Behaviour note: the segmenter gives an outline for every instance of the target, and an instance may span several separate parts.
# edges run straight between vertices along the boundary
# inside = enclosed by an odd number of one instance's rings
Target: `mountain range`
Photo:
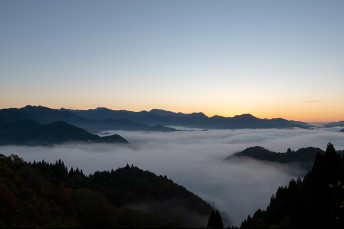
[[[102,118],[101,114],[98,118],[92,118],[84,117],[71,110],[63,109],[53,109],[41,106],[31,106],[27,106],[19,109],[15,108],[3,109],[0,110],[0,121],[20,120],[25,119],[31,119],[36,121],[42,124],[49,124],[47,123],[62,121],[86,130],[93,132],[104,130],[128,130],[151,131],[156,131],[165,132],[176,131],[176,129],[162,126],[157,123],[154,125],[150,125],[125,118],[116,118],[112,119],[108,118]]]
[[[222,129],[231,129],[254,128],[291,128],[295,127],[306,128],[312,127],[306,123],[294,121],[289,121],[281,118],[269,119],[261,119],[248,114],[237,115],[233,117],[227,117],[219,116],[207,117],[203,112],[187,114],[179,112],[178,113],[157,109],[153,109],[149,111],[143,111],[137,112],[122,110],[113,110],[105,108],[95,108],[97,109],[81,110],[70,110],[62,109],[64,110],[88,119],[106,120],[107,119],[126,119],[151,125],[160,124],[170,126],[177,126],[197,128]]]
[[[59,121],[63,121],[72,125],[94,132],[102,130],[129,130],[152,131],[164,131],[162,132],[176,131],[176,129],[165,126],[176,126],[196,128],[217,129],[231,129],[254,128],[292,128],[296,127],[303,128],[310,128],[311,126],[306,123],[294,121],[289,121],[281,118],[269,119],[261,119],[249,114],[238,115],[233,117],[227,117],[217,116],[209,117],[202,113],[193,113],[189,114],[179,113],[158,109],[154,109],[150,111],[144,111],[136,112],[124,110],[113,110],[105,108],[100,108],[85,110],[57,109],[53,109],[41,106],[28,106],[21,108],[0,109],[0,120],[12,120],[31,119],[43,124]]]

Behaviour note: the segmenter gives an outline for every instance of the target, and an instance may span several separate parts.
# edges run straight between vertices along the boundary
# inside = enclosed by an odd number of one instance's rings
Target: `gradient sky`
[[[179,112],[203,112],[209,116],[216,115],[231,116],[248,112],[260,118],[272,118],[279,117],[302,121],[335,121],[344,120],[344,1],[276,1],[190,1],[129,1],[31,1],[0,0],[0,108],[21,107],[29,104],[60,108],[90,109],[101,106],[113,109],[124,109],[136,111],[158,108]]]

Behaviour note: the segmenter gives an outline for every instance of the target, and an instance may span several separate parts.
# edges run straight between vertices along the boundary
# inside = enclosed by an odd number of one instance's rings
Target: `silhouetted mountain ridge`
[[[201,112],[197,113],[185,114],[181,112],[177,113],[160,109],[153,109],[150,111],[144,111],[136,112],[120,110],[100,109],[90,109],[88,110],[68,110],[71,112],[82,117],[92,119],[119,119],[119,118],[132,120],[152,125],[159,123],[162,125],[166,125],[190,127],[198,128],[221,129],[257,128],[291,128],[295,127],[304,128],[308,128],[311,126],[305,123],[294,121],[289,121],[281,118],[271,119],[260,119],[250,114],[237,115],[233,117],[226,117],[215,115],[217,116],[209,117]]]
[[[337,122],[332,122],[324,125],[324,127],[344,127],[344,121],[341,121]]]
[[[180,112],[176,113],[174,112],[168,111],[161,109],[153,109],[149,111],[149,113],[154,114],[161,116],[169,116],[180,117],[184,117],[188,115],[185,114]]]
[[[165,128],[162,126],[159,128],[142,123],[127,119],[121,118],[116,119],[106,118],[102,118],[92,117],[96,115],[89,117],[82,117],[77,114],[78,112],[75,114],[69,110],[65,109],[53,109],[41,106],[32,106],[28,105],[28,106],[22,108],[16,109],[18,108],[2,109],[0,111],[0,121],[20,120],[25,119],[31,119],[43,124],[47,124],[53,122],[59,121],[63,121],[75,126],[85,129],[89,131],[95,132],[103,130],[129,130],[152,131],[164,131],[162,132],[176,131],[176,129],[167,127]],[[108,112],[112,110],[105,108],[98,108],[96,114],[98,114],[102,117],[108,117],[101,114],[104,112]],[[122,111],[126,113],[126,111]],[[156,125],[160,123],[156,123]]]
[[[71,125],[65,122],[61,121],[51,123],[47,124],[41,124],[36,121],[29,119],[23,119],[14,121],[0,122],[0,145],[42,145],[59,144],[67,142],[79,142],[112,143],[128,143],[128,141],[119,135],[116,134],[114,135],[103,137],[90,133],[80,128]]]
[[[248,216],[241,224],[241,228],[344,228],[344,158],[338,154],[333,145],[329,143],[326,148],[326,152],[316,154],[313,166],[306,176],[301,181],[300,177],[296,180],[292,179],[287,186],[279,187],[275,195],[272,195],[269,205],[264,210],[258,209],[252,216]]]
[[[283,163],[288,164],[296,164],[306,169],[310,169],[314,161],[315,155],[319,153],[324,155],[324,151],[319,148],[313,147],[300,148],[296,151],[293,151],[289,148],[287,152],[281,153],[274,152],[266,149],[260,146],[256,146],[254,147],[250,147],[240,152],[235,153],[227,157],[226,160],[236,159],[246,157],[251,158],[257,160],[272,162]]]
[[[231,129],[254,128],[292,128],[296,127],[303,128],[310,128],[308,124],[300,122],[286,120],[281,118],[267,119],[261,119],[249,114],[237,115],[233,117],[214,116],[210,118],[201,112],[188,114],[178,113],[157,109],[153,109],[150,111],[143,111],[137,112],[122,110],[112,110],[105,108],[100,108],[85,110],[55,109],[39,106],[28,106],[19,109],[13,108],[0,110],[0,119],[12,115],[19,119],[32,119],[42,123],[46,123],[58,121],[63,121],[68,123],[90,131],[111,130],[131,130],[154,131],[159,131],[163,128],[151,128],[159,124],[163,126],[178,126],[207,129]],[[171,127],[170,129],[164,128],[163,131],[177,131]]]

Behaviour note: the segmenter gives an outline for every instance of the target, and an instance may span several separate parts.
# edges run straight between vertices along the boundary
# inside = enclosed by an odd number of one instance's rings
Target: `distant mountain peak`
[[[191,114],[191,115],[195,117],[208,118],[208,116],[207,116],[202,112],[195,112]]]
[[[258,117],[256,117],[251,114],[247,113],[248,114],[235,115],[234,118],[245,118],[248,119],[246,118],[254,119],[252,118],[256,119]]]
[[[52,109],[41,105],[36,106],[34,105],[25,105],[27,106],[23,107],[23,109]]]
[[[157,112],[170,112],[172,111],[167,111],[163,109],[158,109],[154,108],[156,109],[152,109],[148,112],[154,112],[152,113]]]
[[[151,109],[149,112],[149,113],[158,115],[163,116],[167,116],[182,117],[186,116],[186,114],[179,112],[178,113],[174,112],[161,109]]]
[[[157,114],[164,113],[169,113],[167,114],[173,113],[173,114],[176,112],[169,111],[162,109],[152,109],[148,112],[153,113],[159,113]]]
[[[88,110],[102,111],[106,111],[104,110],[108,111],[106,110],[112,110],[105,107],[98,107],[94,109],[90,109]]]

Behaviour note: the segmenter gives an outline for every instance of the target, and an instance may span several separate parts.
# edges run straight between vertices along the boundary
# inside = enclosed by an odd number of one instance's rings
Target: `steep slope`
[[[64,163],[60,160],[53,164],[42,162],[27,163],[16,156],[7,157],[0,154],[0,226],[5,228],[12,227],[26,228],[47,227],[59,228],[64,227],[93,228],[125,228],[129,227],[134,228],[142,227],[146,228],[179,227],[205,227],[211,209],[210,205],[194,194],[164,176],[158,176],[148,171],[144,171],[134,166],[127,166],[116,170],[99,172],[86,176],[80,169],[72,169],[68,171]]]
[[[288,186],[281,187],[277,190],[276,194],[271,197],[271,201],[266,210],[257,210],[253,216],[249,216],[246,220],[242,222],[241,228],[272,228],[270,227],[279,228],[344,228],[344,159],[337,154],[333,145],[329,143],[324,155],[319,153],[317,154],[311,171],[307,174],[303,180],[299,179],[297,181],[291,180]]]

